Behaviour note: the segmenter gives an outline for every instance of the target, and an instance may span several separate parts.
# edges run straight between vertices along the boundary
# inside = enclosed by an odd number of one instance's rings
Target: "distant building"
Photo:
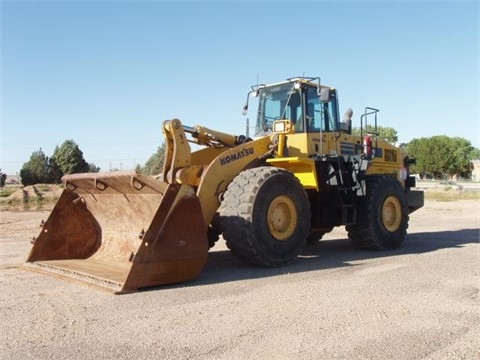
[[[480,159],[472,162],[472,180],[475,181],[480,181]]]

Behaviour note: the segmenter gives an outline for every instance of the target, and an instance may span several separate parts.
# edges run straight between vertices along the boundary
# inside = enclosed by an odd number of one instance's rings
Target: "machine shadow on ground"
[[[345,267],[358,266],[352,262],[387,257],[426,253],[448,248],[459,248],[472,243],[479,243],[479,229],[461,229],[463,230],[432,232],[425,232],[408,234],[406,239],[400,248],[392,251],[378,251],[356,250],[351,244],[349,239],[321,240],[316,244],[307,246],[301,255],[292,263],[284,267],[269,269],[255,267],[244,263],[235,258],[228,250],[212,250],[209,254],[207,264],[198,278],[189,282],[166,287],[169,288],[199,286],[250,279],[257,279],[301,272],[329,270]],[[154,287],[149,290],[161,289],[159,287]]]

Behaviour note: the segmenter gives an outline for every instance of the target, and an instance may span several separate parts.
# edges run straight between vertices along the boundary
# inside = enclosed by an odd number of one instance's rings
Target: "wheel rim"
[[[384,202],[382,208],[382,221],[384,226],[388,231],[392,232],[396,231],[400,227],[402,216],[401,206],[400,202],[398,198],[394,196],[389,196]]]
[[[274,238],[280,241],[283,241],[287,239],[294,233],[297,223],[297,211],[294,203],[288,196],[280,195],[275,198],[270,204],[267,213],[267,222],[270,233]]]

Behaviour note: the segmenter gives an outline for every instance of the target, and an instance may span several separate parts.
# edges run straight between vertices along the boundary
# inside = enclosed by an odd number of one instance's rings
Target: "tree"
[[[49,161],[48,157],[44,153],[41,148],[37,151],[33,152],[28,162],[24,163],[20,172],[21,181],[24,186],[37,184],[38,183],[46,183],[50,182]]]
[[[142,173],[146,175],[155,175],[159,174],[162,170],[164,161],[165,149],[165,143],[162,144],[162,145],[158,147],[157,151],[149,158],[145,164],[145,165],[141,170]],[[138,173],[138,168],[137,171]]]
[[[52,156],[54,163],[58,166],[61,171],[63,175],[68,174],[81,173],[85,172],[89,172],[90,168],[89,164],[85,160],[83,156],[83,152],[79,148],[77,144],[72,140],[65,140],[61,145],[56,147]]]
[[[378,126],[377,127],[378,140],[382,140],[387,142],[391,144],[395,144],[398,140],[398,136],[397,132],[394,128],[390,127],[386,127]],[[359,127],[356,127],[352,128],[352,135],[360,136],[361,135]],[[373,125],[367,125],[367,133],[375,133],[375,129]],[[363,133],[364,135],[365,133],[365,129]]]
[[[7,174],[2,172],[0,168],[0,187],[2,187],[6,184],[5,183],[7,177]]]
[[[20,172],[21,181],[23,185],[33,185],[39,183],[60,183],[63,175],[68,174],[87,172],[99,172],[101,169],[92,163],[87,163],[83,157],[83,153],[78,146],[73,140],[66,140],[64,143],[56,147],[53,155],[49,158],[44,154],[41,148],[32,154],[29,161],[24,164]]]
[[[53,158],[49,158],[47,166],[48,180],[49,183],[61,183],[61,179],[63,175],[62,171]]]
[[[139,164],[138,163],[135,167],[135,171],[137,174],[141,174],[143,173],[143,169],[145,169]]]
[[[88,168],[89,168],[88,172],[93,173],[98,173],[100,171],[100,167],[99,167],[92,163],[88,163]]]
[[[430,175],[435,178],[440,179],[446,176],[452,177],[457,175],[468,179],[471,175],[471,165],[472,161],[478,158],[480,154],[479,149],[474,148],[468,140],[457,137],[452,138],[444,135],[440,135],[427,138],[414,139],[406,145],[406,149],[410,157],[416,158],[416,164],[412,166],[411,171],[419,174],[422,176]]]

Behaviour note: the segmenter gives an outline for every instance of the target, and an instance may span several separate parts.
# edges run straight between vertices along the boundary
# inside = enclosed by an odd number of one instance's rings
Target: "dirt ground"
[[[0,359],[389,359],[480,359],[480,246],[479,242],[480,204],[475,199],[451,202],[427,202],[426,206],[411,215],[409,234],[403,246],[394,252],[357,251],[352,248],[343,229],[336,229],[317,245],[308,247],[299,259],[287,267],[273,270],[252,268],[233,258],[221,240],[212,250],[207,264],[199,278],[188,283],[117,296],[85,286],[29,271],[22,267],[31,246],[30,239],[38,234],[40,221],[47,218],[48,212],[0,212]]]

